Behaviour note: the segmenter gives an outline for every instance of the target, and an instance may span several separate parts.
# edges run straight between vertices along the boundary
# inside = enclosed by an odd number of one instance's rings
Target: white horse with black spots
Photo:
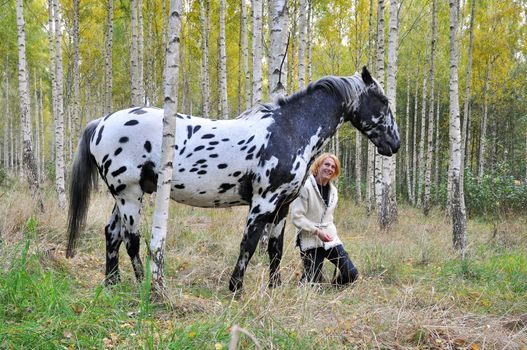
[[[210,208],[248,205],[249,209],[239,255],[228,285],[231,291],[241,290],[245,271],[264,230],[269,229],[270,287],[280,284],[279,267],[282,255],[284,229],[290,203],[295,199],[308,174],[311,163],[344,122],[348,121],[371,140],[382,155],[390,156],[398,150],[400,145],[399,133],[387,99],[379,85],[364,67],[362,73],[347,77],[325,77],[311,84],[304,90],[276,102],[257,106],[233,120],[213,120],[179,114],[177,119],[176,144],[170,197],[175,201],[193,206]],[[156,189],[160,164],[163,110],[145,107],[122,110],[93,121],[88,124],[79,142],[71,176],[67,257],[73,257],[77,238],[85,222],[91,191],[99,173],[116,201],[106,229],[106,283],[116,283],[119,279],[118,256],[119,246],[124,241],[137,278],[142,279],[144,272],[139,254],[140,236],[138,230],[144,193],[153,193]]]

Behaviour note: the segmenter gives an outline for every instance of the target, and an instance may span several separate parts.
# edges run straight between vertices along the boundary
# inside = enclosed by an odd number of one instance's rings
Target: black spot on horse
[[[122,184],[118,186],[115,189],[116,194],[120,193],[122,191],[126,188],[126,184]]]
[[[200,191],[199,194],[203,194],[202,195],[207,193],[205,192],[207,191]]]
[[[142,190],[146,193],[150,194],[156,191],[157,187],[158,175],[154,172],[155,165],[152,161],[148,161],[143,164],[140,176],[140,180],[139,183]]]
[[[226,142],[231,140],[228,138],[223,138],[221,141]]]
[[[186,158],[190,158],[193,154],[194,153],[189,153],[186,157]]]
[[[123,138],[122,136],[119,140],[119,143],[127,143],[129,140],[129,138],[125,136]]]
[[[196,173],[199,175],[203,175],[207,173],[207,171],[205,170],[201,170]]]
[[[241,173],[240,171],[237,171],[232,174],[234,177],[238,177]]]
[[[220,189],[219,193],[224,193],[228,190],[236,186],[237,185],[233,184],[224,183],[220,185],[219,188]]]
[[[127,167],[125,166],[123,166],[118,169],[112,172],[111,174],[113,177],[117,177],[119,175],[123,173],[127,170]]]
[[[251,136],[246,142],[246,144],[248,144],[254,139],[255,135]]]
[[[151,152],[152,148],[150,141],[147,140],[144,145],[145,150],[149,153]]]
[[[202,139],[210,139],[215,137],[215,135],[213,134],[206,134],[202,136]]]
[[[130,225],[133,225],[134,224],[134,220],[133,216],[130,215],[129,220],[130,218]]]
[[[190,172],[194,172],[198,171],[198,168],[193,168],[188,171]]]
[[[250,155],[247,155],[245,159],[248,160],[252,160],[253,158],[253,154],[248,154]]]
[[[182,155],[184,152],[186,148],[187,147],[183,147],[179,153],[179,155]]]
[[[104,117],[103,121],[106,121],[109,117],[115,113],[116,112],[113,112],[109,114]]]
[[[133,126],[139,124],[139,121],[134,119],[128,121],[123,125],[128,126]]]
[[[190,139],[192,136],[192,126],[188,125],[187,128],[187,139]]]
[[[194,133],[195,133],[202,128],[201,127],[200,125],[196,125],[195,127],[194,125],[193,132]]]
[[[248,151],[248,153],[253,153],[256,148],[256,145],[252,146]]]
[[[109,154],[106,154],[103,158],[101,162],[101,163],[105,163],[109,156]]]
[[[178,184],[173,186],[175,187],[173,188],[180,189],[184,189],[185,187],[185,185],[183,184]]]
[[[224,163],[218,164],[218,169],[223,169],[228,167],[228,165]]]
[[[246,142],[245,141],[245,140],[242,140],[240,141],[236,144],[241,145]]]
[[[215,149],[215,147],[210,147],[206,148],[206,150],[210,151]]]
[[[209,145],[217,145],[220,143],[217,141],[213,141],[209,142]]]
[[[251,211],[251,214],[259,214],[261,212],[260,205],[258,205],[254,207],[253,208]]]
[[[110,159],[106,161],[103,166],[104,168],[104,176],[106,179],[107,173],[108,175],[109,168],[112,162],[112,160]]]
[[[104,124],[99,130],[98,134],[97,135],[97,139],[95,144],[98,145],[101,140],[103,131],[104,129]]]
[[[199,146],[198,146],[194,149],[194,153],[195,152],[199,151],[205,148],[205,146],[201,145]]]
[[[206,162],[208,160],[204,159],[199,159],[201,160],[196,161],[196,164],[202,164]]]
[[[243,151],[248,147],[246,146],[244,146],[239,150]]]
[[[123,199],[121,199],[121,204],[124,205],[125,205],[125,200]]]
[[[116,156],[122,152],[122,148],[120,147],[116,149],[114,153],[114,156]]]
[[[185,170],[185,168],[181,168],[177,171],[180,172],[184,172]]]
[[[210,154],[209,157],[212,158],[217,158],[218,156],[218,154]]]

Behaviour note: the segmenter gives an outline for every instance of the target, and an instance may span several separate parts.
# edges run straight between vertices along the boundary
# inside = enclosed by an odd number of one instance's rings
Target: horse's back
[[[255,173],[259,155],[266,146],[269,137],[268,126],[274,121],[270,118],[249,118],[219,121],[182,115],[178,115],[176,126],[176,145],[173,166],[172,198],[186,204],[205,207],[217,207],[247,204],[250,177]],[[118,189],[140,186],[142,171],[145,166],[149,166],[157,175],[160,170],[163,110],[152,108],[132,108],[116,112],[101,119],[91,140],[90,149],[103,176],[113,194]]]

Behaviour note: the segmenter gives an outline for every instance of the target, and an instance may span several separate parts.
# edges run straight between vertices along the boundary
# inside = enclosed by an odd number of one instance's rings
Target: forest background
[[[396,159],[396,198],[401,206],[398,223],[388,240],[415,244],[419,258],[409,257],[426,266],[448,262],[458,278],[496,283],[487,273],[507,282],[500,307],[494,308],[482,302],[491,297],[478,290],[474,302],[463,310],[483,308],[482,314],[501,324],[518,323],[511,328],[517,345],[525,346],[525,302],[519,302],[527,293],[525,250],[514,250],[525,243],[526,228],[522,214],[527,206],[527,122],[526,1],[461,1],[459,9],[459,95],[464,161],[465,199],[469,221],[469,249],[484,249],[470,244],[483,238],[485,250],[496,255],[460,260],[447,241],[433,242],[428,226],[418,242],[406,242],[406,234],[425,222],[448,236],[448,173],[451,141],[449,135],[450,78],[449,3],[438,0],[434,13],[432,1],[406,0],[398,4],[398,27],[395,113],[403,143]],[[167,1],[24,1],[30,128],[37,178],[49,209],[47,215],[25,210],[14,216],[16,198],[30,195],[23,181],[23,128],[19,91],[19,46],[17,42],[16,1],[6,0],[1,3],[0,28],[1,67],[0,184],[5,201],[1,239],[16,242],[42,230],[39,241],[57,245],[64,234],[64,213],[59,212],[67,195],[65,185],[79,133],[87,122],[117,109],[146,104],[162,107],[168,5]],[[284,31],[289,34],[287,52],[281,42],[278,52],[272,42],[274,2],[190,1],[183,1],[180,47],[179,112],[215,118],[233,118],[257,103],[272,100],[273,62],[286,51],[281,80],[288,94],[325,75],[351,75],[365,65],[384,84],[384,68],[390,60],[382,50],[379,66],[379,42],[388,42],[390,14],[385,10],[383,22],[377,17],[382,1],[288,1]],[[339,183],[343,198],[353,200],[356,206],[344,206],[373,237],[358,256],[371,283],[380,283],[384,291],[405,282],[407,272],[396,262],[402,254],[397,247],[390,251],[379,251],[386,242],[371,215],[382,202],[374,187],[381,170],[376,170],[365,139],[345,125],[328,148],[343,160],[344,172]],[[435,329],[418,326],[404,330],[404,341],[417,346],[443,340],[447,344],[482,345],[479,328],[468,341]],[[18,249],[21,261],[6,265],[5,282],[25,268],[27,255],[40,257],[41,251]],[[131,328],[141,327],[143,340],[159,344],[166,332],[144,331],[144,323],[152,314],[149,308]],[[189,222],[182,226],[194,228],[218,214],[187,212]],[[205,322],[203,340],[215,332],[226,333],[232,323],[230,318],[220,325]],[[363,340],[347,328],[327,342],[359,339],[372,346],[375,337]],[[59,343],[82,337],[57,325]],[[384,332],[382,323],[372,334],[385,334],[381,343],[391,347],[394,333]],[[419,216],[424,206],[427,185],[433,210],[427,217]],[[300,346],[291,329],[282,332],[285,343]],[[58,223],[46,227],[44,221],[52,212],[59,216]],[[252,21],[252,9],[262,8],[262,22]],[[320,342],[321,334],[304,330],[306,339]],[[2,289],[5,305],[14,304],[10,290]],[[266,324],[262,333],[272,345],[278,341],[265,332],[273,328]],[[8,345],[19,344],[6,327]],[[436,256],[429,249],[449,250],[447,256]],[[216,286],[194,293],[198,296],[217,291]],[[261,70],[261,85],[255,87],[255,70]],[[355,291],[345,303],[360,304]],[[139,291],[136,306],[149,304]],[[26,278],[48,276],[45,268]],[[477,225],[481,235],[470,237],[472,225]],[[119,343],[108,334],[103,334],[99,340]],[[204,303],[203,309],[214,314],[215,307]],[[258,50],[262,56],[255,65],[252,57]],[[24,319],[15,317],[13,325],[20,327]],[[196,242],[213,243],[199,234]],[[194,340],[197,331],[182,332]],[[101,230],[105,218],[96,218]],[[101,193],[101,207],[108,205]],[[341,222],[347,228],[354,220]],[[436,70],[431,74],[432,56]],[[65,161],[56,162],[62,152]],[[454,292],[447,290],[440,299]],[[35,204],[26,198],[28,207]],[[362,287],[368,294],[367,282]]]

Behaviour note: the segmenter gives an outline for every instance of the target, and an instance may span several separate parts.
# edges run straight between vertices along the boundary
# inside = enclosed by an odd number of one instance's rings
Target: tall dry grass
[[[340,237],[361,275],[360,280],[351,287],[336,290],[326,284],[307,287],[298,287],[301,264],[292,226],[287,226],[281,270],[283,286],[268,290],[268,257],[257,249],[246,274],[243,294],[235,298],[228,290],[228,280],[237,258],[247,210],[243,207],[228,209],[200,209],[172,203],[165,257],[168,298],[166,304],[154,305],[149,320],[155,327],[143,344],[168,345],[176,332],[187,332],[190,338],[203,336],[202,344],[226,346],[221,340],[230,325],[237,324],[254,334],[264,348],[351,348],[520,349],[527,346],[527,287],[519,275],[519,286],[510,281],[494,281],[487,273],[499,275],[506,266],[485,264],[486,259],[493,261],[503,256],[523,257],[517,250],[527,243],[527,224],[524,217],[495,224],[476,221],[469,221],[469,243],[467,264],[460,263],[457,252],[452,250],[450,224],[442,212],[434,211],[426,218],[417,209],[400,206],[398,223],[388,232],[379,231],[375,215],[367,216],[363,208],[354,206],[347,199],[342,199],[336,214]],[[104,280],[104,229],[114,202],[106,192],[96,193],[90,206],[86,229],[79,244],[77,257],[70,260],[64,259],[66,211],[57,206],[52,191],[46,192],[46,211],[42,214],[35,209],[30,195],[19,187],[4,195],[0,210],[2,240],[0,251],[3,272],[8,270],[15,246],[26,239],[25,227],[29,219],[34,217],[38,227],[36,237],[29,237],[32,241],[31,250],[48,252],[55,264],[66,271],[76,283],[76,293],[93,294]],[[146,200],[141,226],[142,234],[142,257],[146,257],[146,243],[150,234],[152,201]],[[121,249],[120,261],[123,284],[135,286],[132,268],[125,249]],[[141,304],[139,292],[131,292],[130,314],[135,315]],[[333,267],[326,262],[324,272],[328,279],[333,275]],[[208,325],[202,336],[195,325]],[[251,348],[251,342],[241,341],[241,348]],[[118,344],[130,344],[128,340]]]

